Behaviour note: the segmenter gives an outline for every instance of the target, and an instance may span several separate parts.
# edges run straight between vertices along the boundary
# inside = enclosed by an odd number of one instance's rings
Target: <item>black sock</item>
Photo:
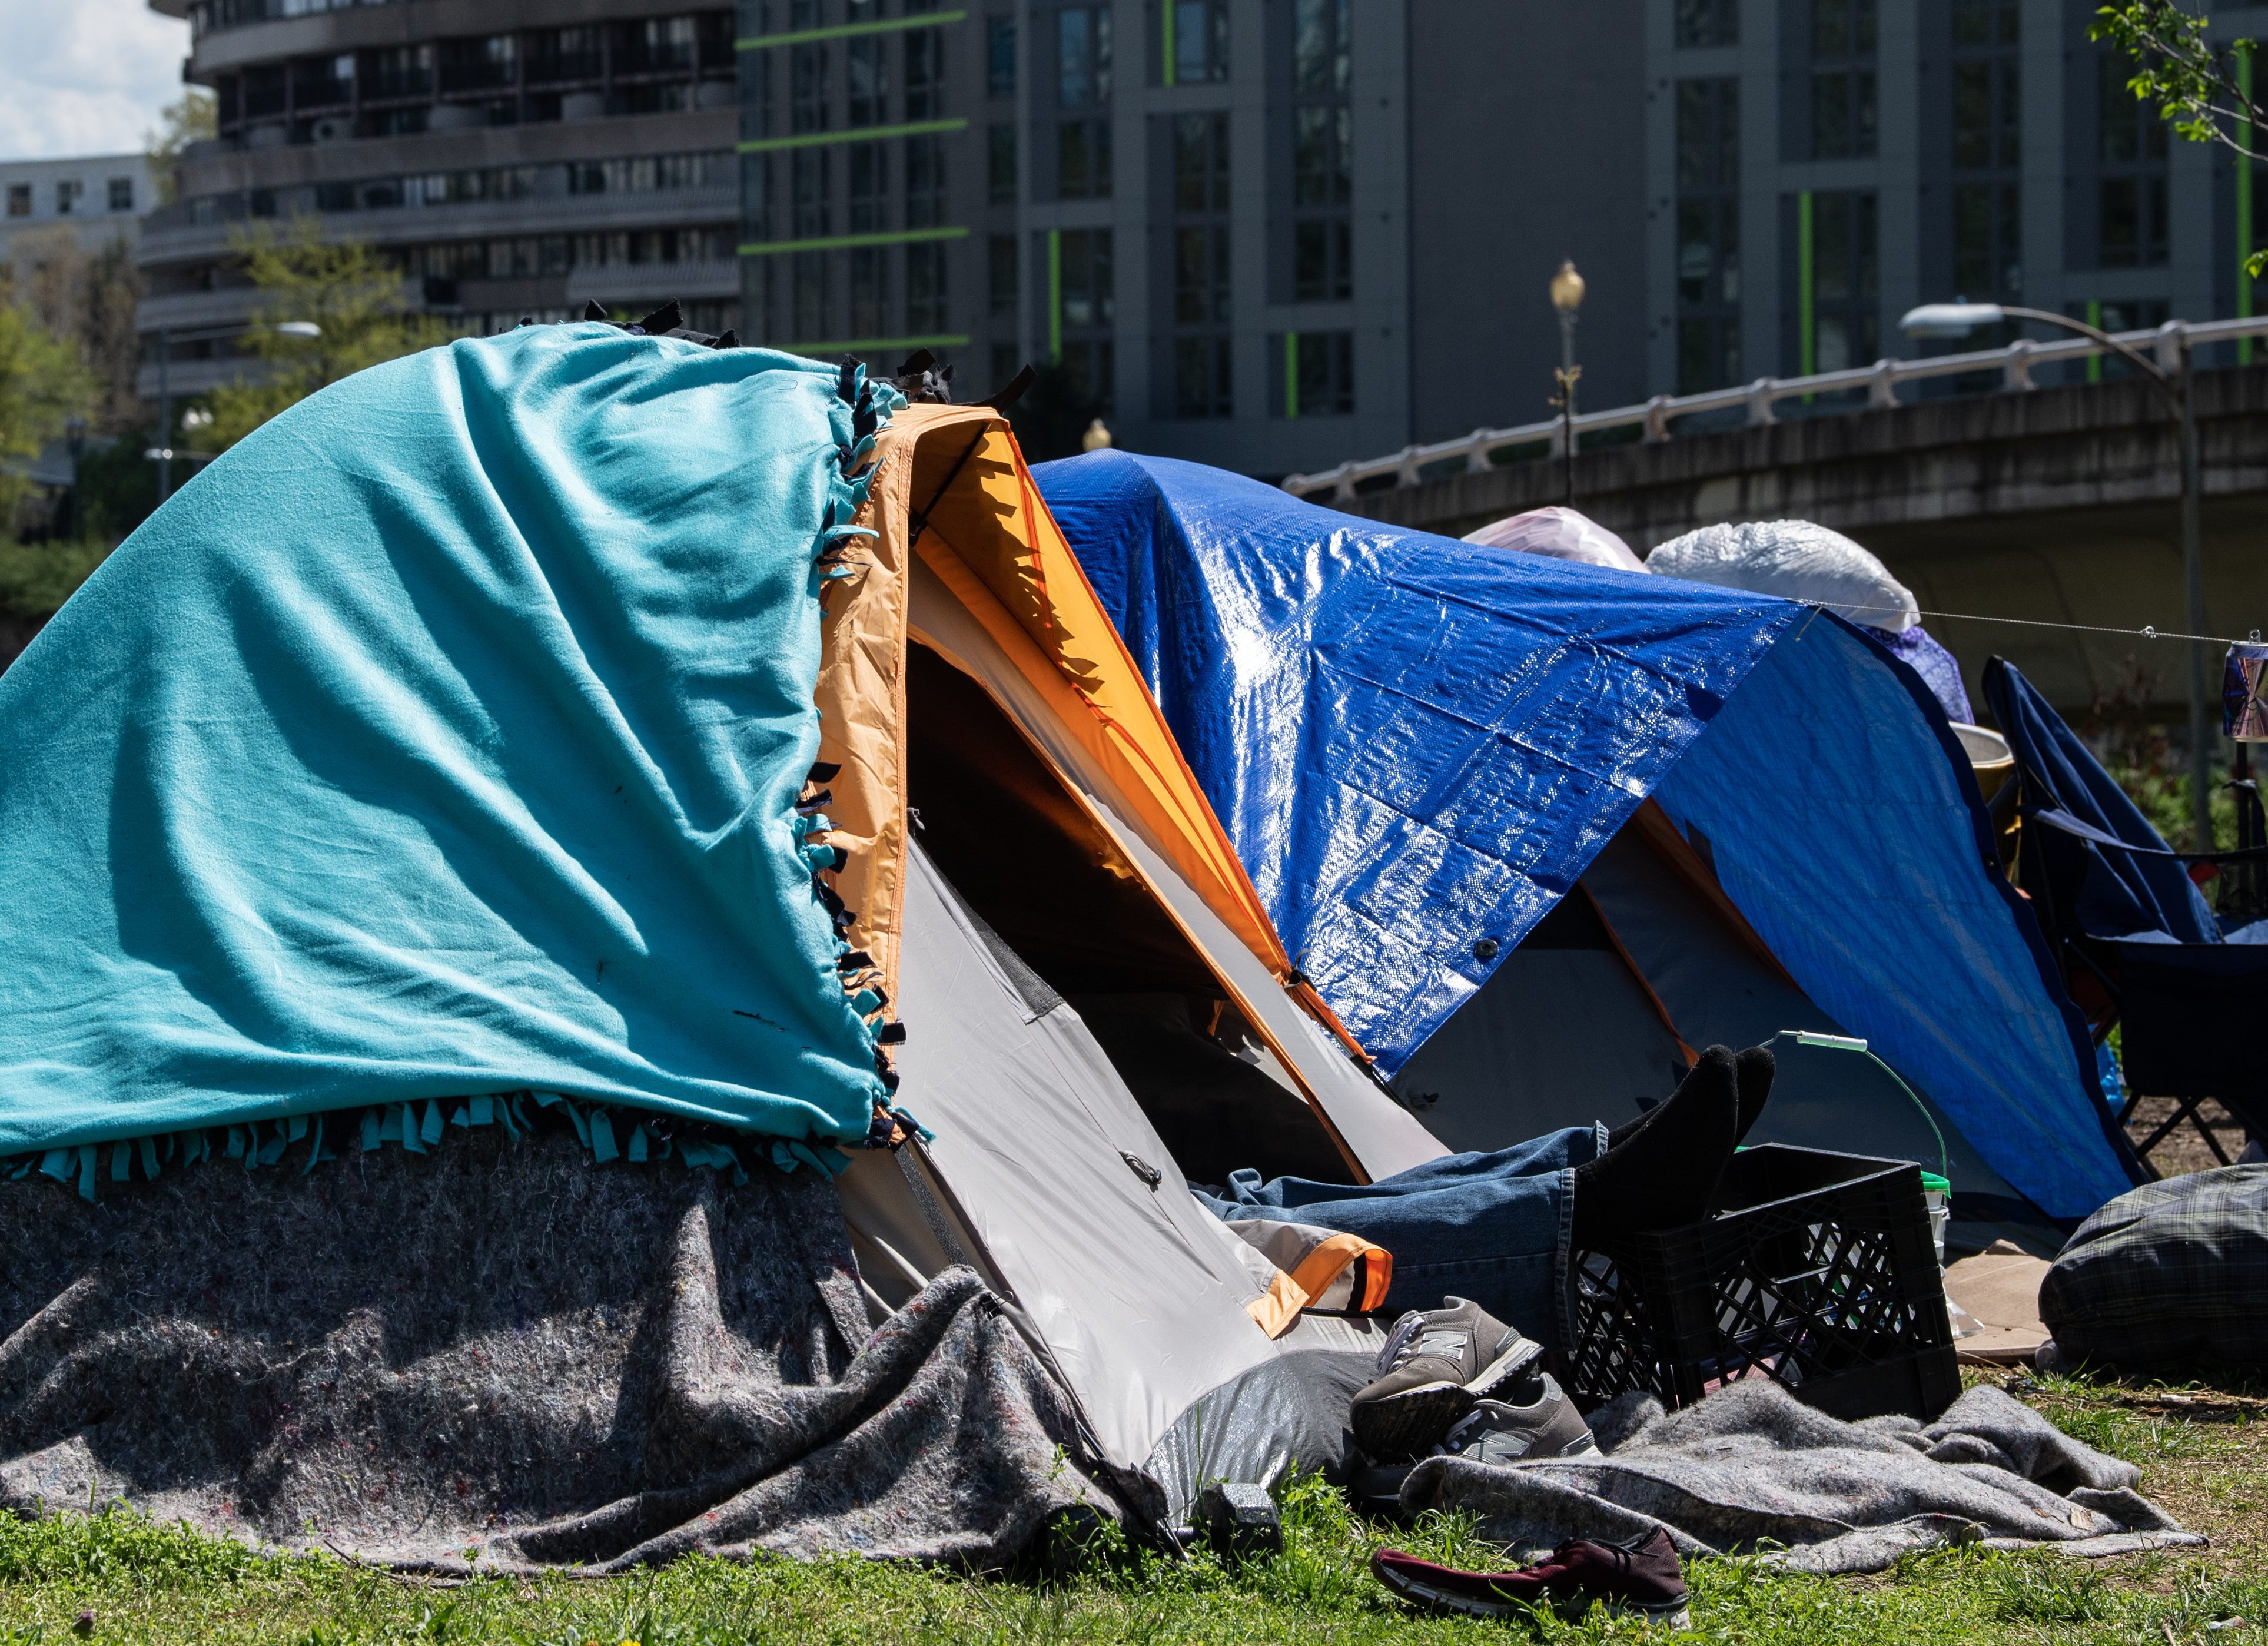
[[[1594,1247],[1598,1237],[1639,1229],[1675,1228],[1697,1222],[1705,1214],[1720,1174],[1733,1153],[1739,1111],[1735,1061],[1728,1047],[1712,1045],[1678,1088],[1624,1142],[1576,1170],[1572,1237],[1578,1247]]]
[[[1607,1146],[1609,1150],[1619,1147],[1638,1133],[1652,1118],[1664,1109],[1670,1099],[1658,1099],[1642,1110],[1638,1116],[1609,1130],[1607,1136]],[[1690,1069],[1670,1096],[1675,1096],[1693,1076],[1693,1070]]]
[[[1776,1059],[1771,1049],[1760,1045],[1740,1052],[1735,1061],[1739,1117],[1735,1138],[1736,1144],[1744,1140],[1767,1103],[1776,1072]]]

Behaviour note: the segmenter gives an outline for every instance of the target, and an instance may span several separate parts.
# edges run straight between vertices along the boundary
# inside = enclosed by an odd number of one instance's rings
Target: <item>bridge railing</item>
[[[1996,370],[2004,390],[2021,392],[2035,388],[2032,372],[2043,365],[2112,353],[2090,337],[2073,336],[2043,342],[2023,338],[1997,349],[1915,359],[1880,359],[1871,366],[1788,378],[1761,378],[1747,385],[1682,396],[1657,395],[1638,405],[1579,414],[1572,420],[1574,437],[1638,426],[1648,443],[1674,439],[1671,421],[1697,414],[1744,409],[1749,427],[1778,423],[1773,408],[1781,402],[1823,394],[1864,389],[1867,408],[1898,406],[1896,389],[1905,384]],[[1421,483],[1423,470],[1462,457],[1465,472],[1488,472],[1498,451],[1547,442],[1552,457],[1564,455],[1568,424],[1556,418],[1506,428],[1484,428],[1446,441],[1406,447],[1391,455],[1345,461],[1327,471],[1287,476],[1279,484],[1293,495],[1351,498],[1363,482],[1390,475],[1401,487]],[[2114,334],[2119,341],[2154,357],[2165,370],[2179,370],[2185,351],[2268,334],[2268,315],[2205,322],[2172,320],[2155,328]]]

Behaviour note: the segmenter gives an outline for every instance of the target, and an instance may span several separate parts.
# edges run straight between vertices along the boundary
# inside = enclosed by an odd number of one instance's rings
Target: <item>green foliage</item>
[[[2174,0],[2126,0],[2099,7],[2089,27],[2089,39],[2113,42],[2129,57],[2137,70],[2126,84],[2139,102],[2156,104],[2160,116],[2184,140],[2220,144],[2252,159],[2268,159],[2268,122],[2248,91],[2241,63],[2252,55],[2257,42],[2248,38],[2216,42],[2207,38],[2211,20],[2203,11],[2191,11]],[[2268,268],[2268,249],[2250,255],[2246,269],[2256,279]]]
[[[409,311],[399,271],[365,243],[326,241],[313,219],[296,219],[281,233],[269,224],[232,234],[232,245],[265,300],[240,346],[261,365],[260,372],[214,390],[210,398],[210,421],[191,437],[201,449],[220,452],[297,402],[352,373],[447,341],[447,330],[438,319]],[[293,336],[277,328],[285,322],[312,322],[320,329],[318,337]]]
[[[161,111],[159,126],[144,133],[144,153],[160,205],[171,205],[179,200],[178,171],[181,153],[189,143],[211,139],[217,135],[217,107],[214,93],[199,86],[186,87],[181,97]]]
[[[67,417],[85,413],[93,399],[93,386],[74,348],[49,332],[32,308],[20,303],[0,306],[0,465],[34,460],[47,442],[63,434]],[[4,530],[30,486],[30,481],[0,468],[0,530]]]
[[[41,619],[56,612],[111,552],[111,543],[99,538],[76,542],[18,543],[0,538],[0,614],[23,618]]]

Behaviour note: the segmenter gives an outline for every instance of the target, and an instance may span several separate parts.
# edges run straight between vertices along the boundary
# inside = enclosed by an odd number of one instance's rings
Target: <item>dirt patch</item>
[[[2196,1124],[2185,1121],[2153,1150],[2149,1162],[2162,1178],[2216,1168],[2223,1164]],[[2198,1111],[2228,1162],[2235,1162],[2248,1146],[2248,1133],[2218,1102],[2208,1099]],[[2137,1097],[2127,1129],[2128,1136],[2138,1147],[2175,1112],[2178,1105],[2174,1098]]]

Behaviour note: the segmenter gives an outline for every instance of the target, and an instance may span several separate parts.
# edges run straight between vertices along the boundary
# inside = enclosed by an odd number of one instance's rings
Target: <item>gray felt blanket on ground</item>
[[[1404,1509],[1444,1509],[1479,1517],[1483,1534],[1523,1552],[1549,1549],[1574,1536],[1619,1539],[1661,1524],[1687,1556],[1784,1546],[1770,1558],[1796,1570],[1835,1573],[1881,1571],[1909,1551],[1974,1540],[1999,1549],[2047,1545],[2088,1556],[2202,1542],[2135,1491],[2139,1471],[2068,1437],[2030,1408],[1990,1385],[1969,1389],[1931,1426],[1898,1417],[1846,1423],[1805,1406],[1770,1381],[1747,1380],[1721,1388],[1691,1407],[1668,1415],[1652,1396],[1624,1395],[1590,1419],[1604,1456],[1583,1460],[1494,1466],[1448,1457],[1427,1460],[1412,1471],[1402,1492]]]
[[[1070,1404],[983,1286],[968,1270],[948,1270],[877,1332],[871,1327],[834,1189],[816,1173],[752,1167],[747,1180],[674,1162],[597,1166],[564,1128],[512,1144],[498,1131],[453,1131],[429,1154],[353,1153],[301,1175],[297,1159],[250,1173],[229,1161],[168,1172],[153,1185],[106,1185],[96,1206],[40,1176],[0,1185],[0,1513],[116,1502],[212,1532],[424,1568],[620,1568],[688,1552],[866,1553],[987,1564],[1016,1554],[1057,1509],[1108,1499],[1062,1461],[1077,1432]]]

